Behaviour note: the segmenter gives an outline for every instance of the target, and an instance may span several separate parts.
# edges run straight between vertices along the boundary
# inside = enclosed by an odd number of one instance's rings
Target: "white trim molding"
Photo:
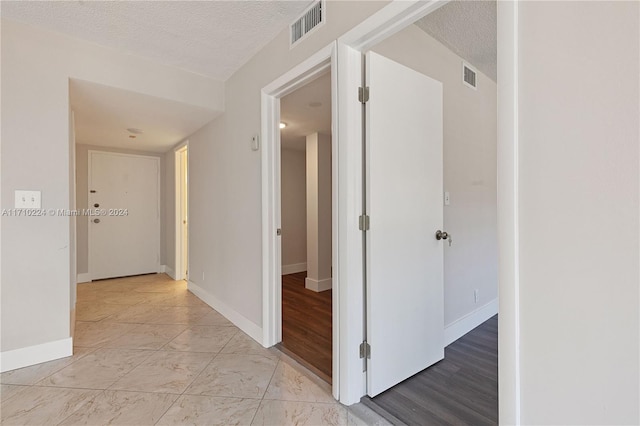
[[[305,272],[307,269],[307,263],[305,262],[306,263],[301,263],[285,265],[282,265],[282,275],[295,274],[293,273]]]
[[[316,280],[308,277],[305,280],[305,288],[311,290],[315,292],[321,292],[332,288],[332,279],[330,278],[320,280]]]
[[[266,347],[269,347],[263,343],[263,329],[223,302],[201,287],[191,281],[188,281],[188,290],[198,297],[215,310],[221,314],[257,342]]]
[[[90,273],[81,273],[77,274],[77,283],[87,283],[92,281]]]
[[[498,297],[483,306],[473,311],[445,326],[444,334],[445,342],[445,346],[447,346],[477,327],[498,313]]]
[[[73,342],[71,336],[64,339],[2,352],[0,354],[0,372],[5,372],[25,367],[70,356],[73,354]]]

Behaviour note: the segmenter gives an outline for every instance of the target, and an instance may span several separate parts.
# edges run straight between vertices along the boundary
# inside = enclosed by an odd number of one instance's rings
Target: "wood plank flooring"
[[[320,377],[331,383],[332,367],[332,290],[317,293],[305,288],[304,283],[306,276],[306,272],[282,276],[282,346],[289,352],[297,356],[311,366]]]
[[[497,370],[498,340],[498,320],[496,315],[478,327],[445,348],[445,359],[415,375],[372,399],[364,397],[363,402],[383,415],[388,414],[409,425],[498,425],[498,374]]]
[[[282,275],[282,347],[297,358],[324,380],[331,383],[332,330],[331,311],[331,290],[323,291],[319,293],[304,288],[304,280],[307,276],[307,272],[299,272],[298,274]]]

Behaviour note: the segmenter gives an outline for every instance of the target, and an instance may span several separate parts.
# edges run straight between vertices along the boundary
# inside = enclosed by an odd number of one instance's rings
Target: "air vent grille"
[[[473,69],[468,65],[464,63],[463,64],[463,82],[465,85],[474,89],[477,89],[476,78],[477,74],[475,70]]]
[[[318,0],[311,5],[295,22],[291,24],[291,46],[292,46],[301,40],[304,36],[308,34],[315,28],[325,21],[325,4],[324,0]]]

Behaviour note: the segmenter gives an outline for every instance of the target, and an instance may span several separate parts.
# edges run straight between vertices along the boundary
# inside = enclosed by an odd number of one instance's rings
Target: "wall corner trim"
[[[78,273],[77,276],[77,283],[87,283],[92,281],[91,276],[89,273]]]
[[[330,278],[319,280],[312,279],[307,277],[305,280],[305,288],[317,292],[321,292],[332,288],[332,278]]]
[[[264,346],[263,341],[263,329],[223,302],[218,299],[206,290],[189,280],[187,289],[221,314],[257,342]]]
[[[449,345],[498,313],[498,297],[483,306],[475,310],[445,326],[444,334],[445,340],[445,346]]]
[[[0,372],[5,372],[25,367],[70,356],[73,354],[73,339],[70,337],[64,339],[7,351],[0,352]]]
[[[306,262],[304,263],[292,264],[286,265],[282,265],[281,273],[284,275],[292,274],[307,271],[307,264]]]

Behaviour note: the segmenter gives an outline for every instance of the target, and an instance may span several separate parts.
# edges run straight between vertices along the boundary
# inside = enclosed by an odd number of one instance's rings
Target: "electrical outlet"
[[[476,303],[477,304],[479,300],[479,289],[475,289],[474,292],[474,303]]]

